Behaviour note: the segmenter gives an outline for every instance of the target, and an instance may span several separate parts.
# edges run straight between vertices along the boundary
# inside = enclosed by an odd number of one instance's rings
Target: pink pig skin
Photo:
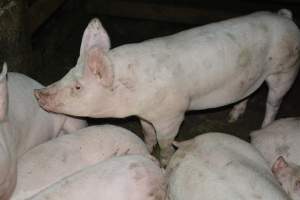
[[[291,200],[283,190],[273,175],[267,163],[256,149],[250,144],[236,137],[230,135],[219,133],[208,133],[196,137],[190,140],[177,144],[179,148],[172,157],[166,170],[166,177],[168,177],[168,188],[167,195],[169,200],[234,200],[238,199],[249,200],[259,199],[268,200]]]
[[[125,156],[115,157],[84,169],[60,181],[31,198],[30,200],[79,200],[87,199],[92,200],[165,200],[165,192],[166,188],[165,179],[162,170],[149,158],[139,155],[129,155]]]
[[[251,142],[260,152],[267,161],[274,174],[287,192],[292,195],[292,200],[300,200],[300,118],[284,118],[275,121],[266,127],[262,129],[251,132]]]
[[[108,125],[104,125],[102,126],[91,126],[57,138],[42,144],[32,149],[22,156],[18,161],[18,182],[11,200],[24,200],[45,189],[56,182],[78,171],[114,156],[118,156],[132,154],[149,155],[149,153],[146,146],[140,138],[128,130],[119,127]]]
[[[56,137],[60,134],[76,130],[85,126],[86,126],[86,122],[78,119],[64,116],[64,115],[49,113],[40,108],[33,95],[33,90],[44,86],[24,75],[16,73],[7,73],[7,65],[3,64],[3,71],[0,76],[0,200],[8,200],[15,187],[17,174],[17,159],[30,149],[52,138]]]
[[[263,127],[273,121],[278,110],[282,99],[293,83],[299,69],[300,55],[300,33],[298,28],[291,19],[292,15],[290,11],[283,9],[277,13],[259,12],[241,17],[190,29],[173,35],[149,40],[139,43],[123,45],[110,50],[110,40],[105,30],[98,19],[92,20],[84,32],[77,64],[59,81],[42,90],[36,90],[35,95],[43,108],[50,111],[78,116],[86,116],[98,118],[105,117],[123,117],[134,115],[140,117],[144,132],[145,140],[150,151],[157,142],[161,149],[161,161],[165,165],[173,152],[172,143],[184,118],[186,110],[200,110],[219,107],[243,100],[260,87],[265,80],[268,84],[269,92],[266,104],[266,110]],[[230,122],[235,120],[246,110],[246,99],[235,106],[230,115]]]

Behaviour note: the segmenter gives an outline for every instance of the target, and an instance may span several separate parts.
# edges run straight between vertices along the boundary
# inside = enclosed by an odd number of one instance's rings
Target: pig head
[[[115,99],[115,94],[113,85],[114,81],[114,75],[112,63],[106,54],[110,48],[110,41],[106,32],[99,21],[94,18],[86,29],[84,33],[80,50],[80,56],[75,67],[68,72],[63,79],[43,89],[36,89],[34,93],[41,107],[48,111],[63,113],[76,116],[90,116],[97,115],[98,117],[102,115],[106,117],[109,116],[113,117],[114,113],[112,109],[114,107]]]
[[[300,170],[299,166],[292,164],[294,163],[289,163],[281,156],[280,155],[275,162],[272,167],[272,171],[275,176],[284,189],[289,195],[294,200],[299,200],[300,198]]]

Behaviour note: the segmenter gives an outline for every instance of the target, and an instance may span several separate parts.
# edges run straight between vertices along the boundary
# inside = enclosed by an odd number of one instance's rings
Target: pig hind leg
[[[153,124],[155,128],[158,142],[160,149],[160,158],[161,164],[162,166],[166,166],[170,158],[174,152],[175,150],[172,144],[178,132],[180,126],[184,118],[184,113],[180,114],[175,117],[166,118],[162,120],[158,121],[158,120],[153,123]]]
[[[231,111],[230,110],[228,122],[231,123],[232,123],[238,120],[239,117],[245,112],[247,105],[248,99],[246,99],[242,101],[235,105],[234,106]]]
[[[284,96],[288,91],[292,85],[296,77],[298,70],[299,64],[298,62],[296,66],[290,68],[291,70],[287,72],[278,73],[269,75],[266,80],[269,89],[267,99],[265,116],[262,125],[262,127],[264,127],[271,123],[275,118],[280,106],[282,99]]]
[[[151,123],[145,120],[140,119],[142,120],[140,120],[142,126],[144,137],[145,142],[149,152],[152,152],[154,147],[157,143],[157,139],[155,129]]]

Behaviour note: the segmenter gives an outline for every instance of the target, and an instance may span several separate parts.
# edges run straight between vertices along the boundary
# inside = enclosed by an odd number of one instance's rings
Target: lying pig
[[[18,160],[18,180],[16,188],[11,199],[12,200],[23,200],[28,198],[48,187],[58,181],[88,166],[94,165],[98,162],[105,160],[113,156],[118,156],[128,154],[133,154],[150,155],[146,147],[146,146],[140,138],[131,132],[125,129],[119,127],[107,125],[101,126],[93,126],[81,129],[71,134],[62,136],[38,146],[29,151]]]
[[[32,200],[81,200],[86,199],[93,200],[97,200],[101,199],[106,200],[165,200],[165,188],[166,186],[164,176],[161,169],[159,168],[157,164],[147,157],[139,155],[129,155],[125,156],[115,157],[84,169],[70,176],[65,178],[46,189],[40,193],[29,199]]]
[[[124,45],[110,50],[110,40],[105,30],[97,19],[92,20],[84,32],[80,50],[80,55],[76,65],[59,81],[43,89],[36,90],[35,94],[40,104],[45,110],[79,116],[86,116],[98,118],[105,117],[123,117],[135,115],[140,117],[145,136],[145,140],[150,151],[157,142],[161,149],[161,161],[165,164],[174,151],[171,145],[187,110],[198,110],[218,107],[233,103],[245,98],[255,91],[265,80],[269,86],[269,90],[263,127],[273,121],[283,97],[293,83],[299,68],[300,33],[292,18],[291,12],[287,10],[280,10],[278,14],[267,12],[258,12],[245,16],[207,25],[178,33],[170,36],[154,39],[139,43]],[[234,119],[244,111],[246,100],[234,107],[231,115]]]
[[[277,120],[268,126],[262,129],[254,131],[250,133],[251,138],[251,142],[261,153],[268,162],[271,167],[275,162],[279,156],[284,157],[287,162],[292,162],[300,166],[300,118],[285,118],[283,119]]]
[[[219,133],[208,133],[182,143],[177,144],[179,148],[172,157],[166,170],[166,174],[168,178],[168,190],[167,192],[168,200],[197,200],[201,199],[210,200],[234,200],[238,199],[249,200],[257,199],[270,200],[286,200],[290,199],[286,193],[282,189],[277,181],[273,176],[266,162],[255,148],[248,143],[233,136]]]
[[[300,135],[300,118],[284,118],[286,119],[281,119],[274,122],[268,126],[260,130],[255,131],[251,133],[251,143],[258,149],[269,164],[274,174],[284,186],[289,193],[294,195],[293,199],[300,199]]]
[[[33,95],[33,89],[42,87],[39,83],[21,74],[15,73],[7,73],[7,65],[4,63],[2,72],[0,76],[0,199],[5,200],[9,198],[15,186],[17,174],[17,159],[27,151],[33,147],[55,137],[61,133],[76,130],[85,126],[86,125],[85,121],[61,115],[48,113],[39,107]]]

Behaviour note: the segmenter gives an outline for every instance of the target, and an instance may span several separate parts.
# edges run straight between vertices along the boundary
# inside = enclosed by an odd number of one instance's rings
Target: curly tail
[[[293,18],[292,13],[290,10],[286,9],[281,9],[277,12],[278,14],[278,15],[291,19]]]

